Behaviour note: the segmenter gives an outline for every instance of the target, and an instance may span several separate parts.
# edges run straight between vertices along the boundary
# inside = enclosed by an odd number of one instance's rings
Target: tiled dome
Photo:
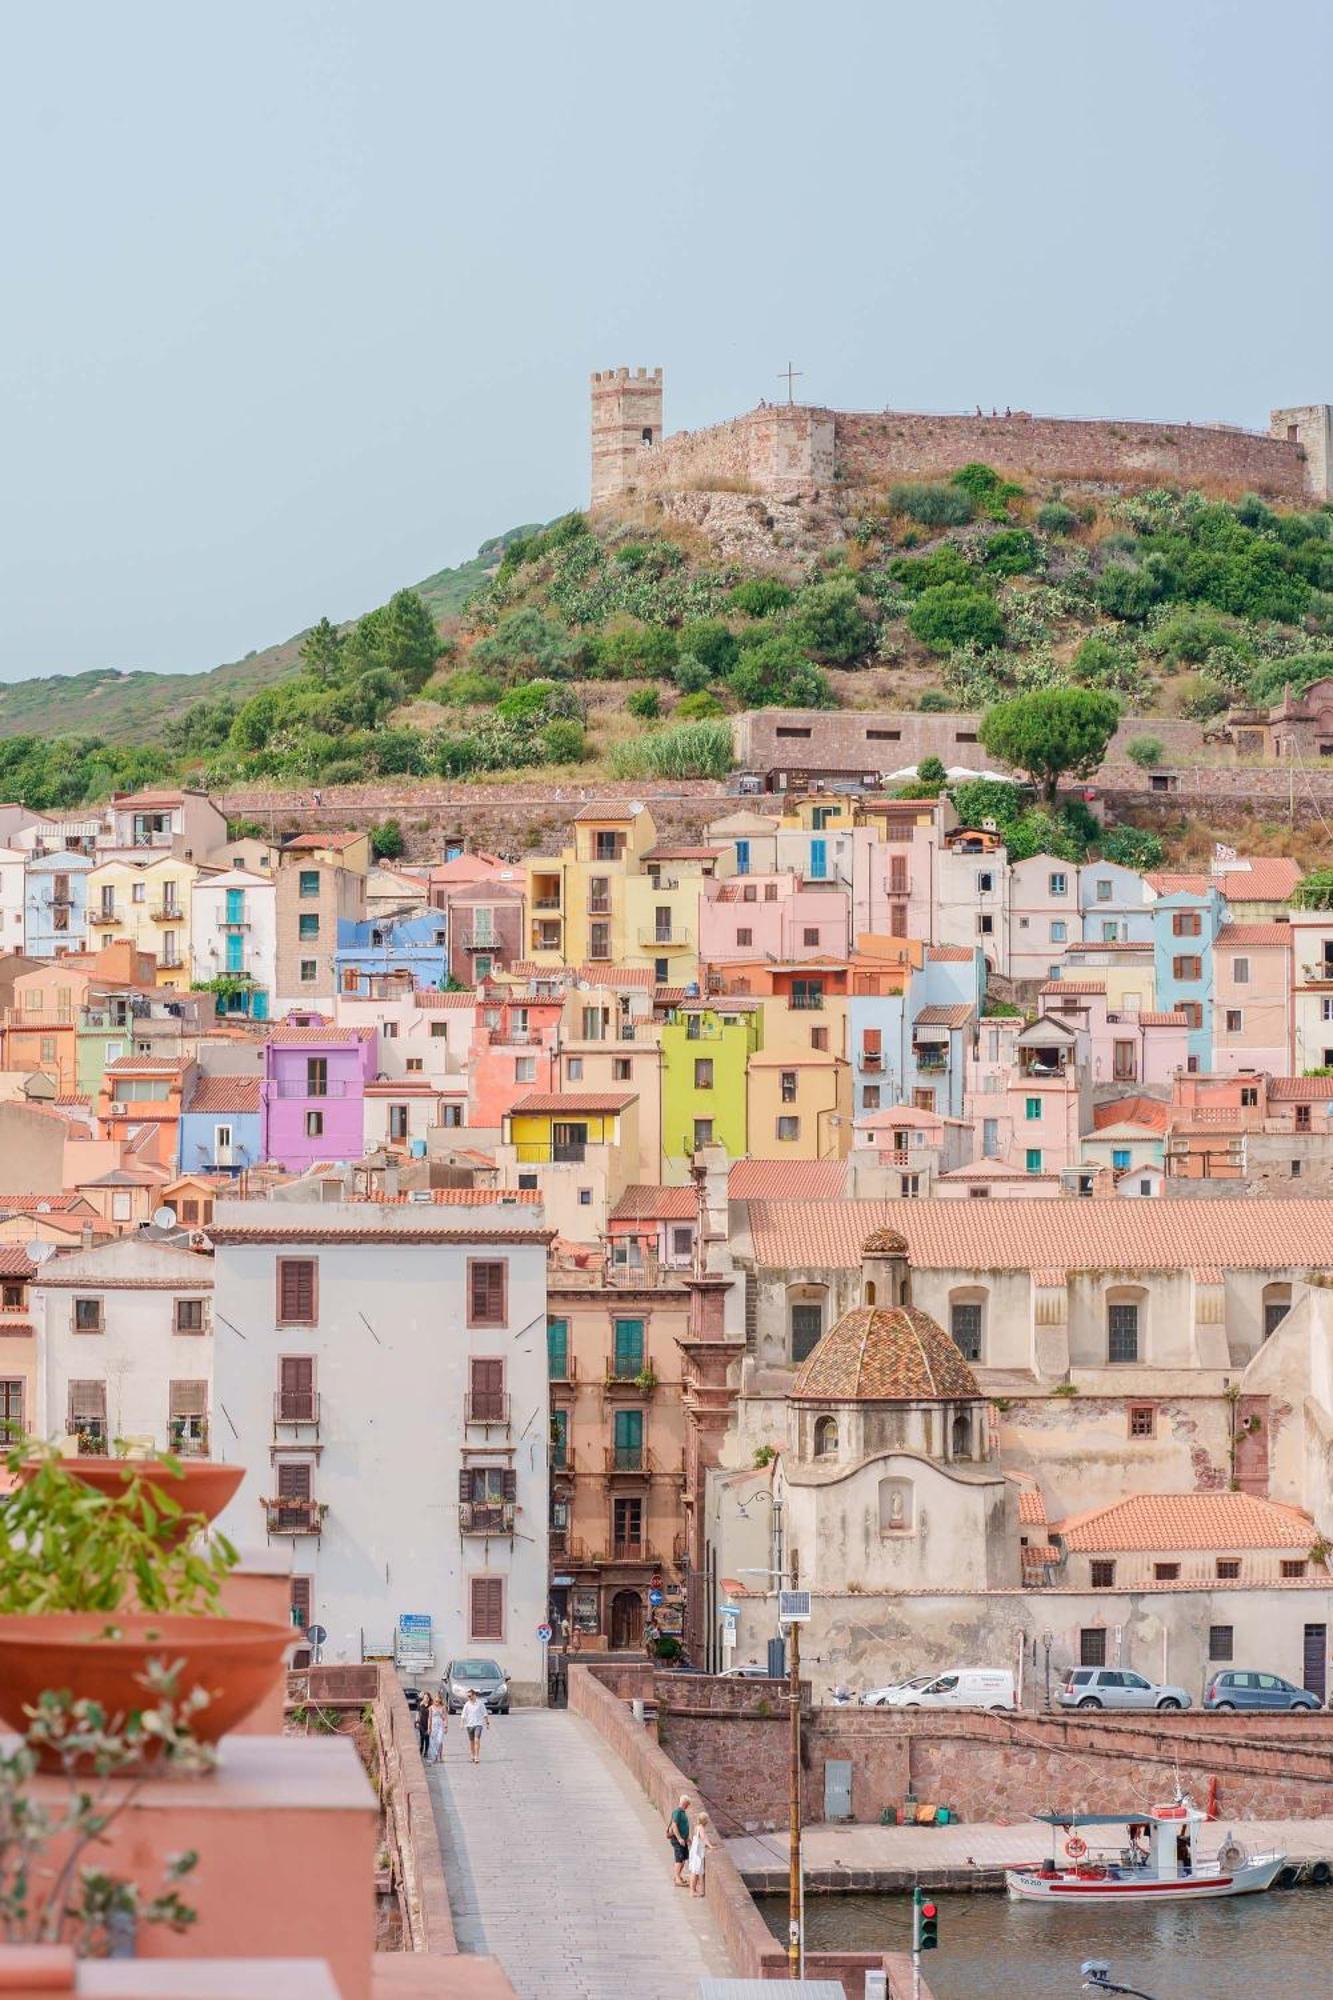
[[[901,1256],[906,1257],[909,1253],[909,1247],[905,1238],[895,1230],[886,1227],[875,1230],[865,1241],[862,1252],[863,1256]]]
[[[981,1395],[975,1377],[954,1342],[930,1315],[912,1306],[863,1306],[844,1313],[799,1369],[790,1393],[793,1399],[811,1401],[896,1401],[973,1400]]]

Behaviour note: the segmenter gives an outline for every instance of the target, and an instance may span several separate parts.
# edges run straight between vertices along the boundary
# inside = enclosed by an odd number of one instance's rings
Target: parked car
[[[918,1677],[900,1687],[886,1690],[884,1699],[878,1706],[910,1708],[914,1707],[947,1708],[975,1707],[993,1709],[1015,1707],[1015,1687],[1013,1671],[984,1668],[959,1668],[929,1678],[924,1686],[917,1685]]]
[[[922,1673],[900,1682],[886,1684],[876,1688],[863,1691],[860,1700],[862,1706],[876,1707],[889,1705],[888,1698],[900,1690],[910,1688],[920,1690],[929,1686],[937,1677],[935,1673]]]
[[[475,1690],[492,1713],[507,1714],[510,1709],[510,1694],[508,1681],[502,1669],[494,1660],[481,1658],[455,1660],[446,1665],[441,1682],[441,1691],[450,1714],[460,1713],[470,1691]]]
[[[1206,1687],[1203,1703],[1205,1710],[1223,1711],[1260,1709],[1278,1712],[1316,1712],[1322,1706],[1316,1695],[1277,1675],[1250,1670],[1227,1669],[1214,1675]]]
[[[1182,1687],[1152,1683],[1138,1673],[1123,1668],[1078,1667],[1070,1669],[1057,1694],[1058,1704],[1064,1708],[1134,1710],[1183,1710],[1192,1707],[1191,1695]]]
[[[751,1661],[724,1670],[720,1677],[727,1678],[760,1679],[766,1680],[772,1678],[766,1665]]]

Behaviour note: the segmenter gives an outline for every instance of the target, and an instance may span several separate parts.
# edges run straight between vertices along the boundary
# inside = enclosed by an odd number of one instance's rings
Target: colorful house
[[[65,848],[51,852],[31,854],[26,867],[24,919],[25,951],[29,957],[44,959],[85,949],[87,938],[87,881],[93,862],[88,855]]]
[[[536,1092],[525,1093],[504,1116],[496,1156],[502,1187],[539,1192],[547,1224],[568,1241],[595,1243],[606,1233],[610,1211],[633,1178],[639,1152],[637,1128],[638,1101],[632,1092]]]
[[[564,987],[555,981],[544,987],[538,976],[512,985],[489,981],[476,994],[476,1023],[472,1046],[469,1125],[497,1132],[507,1111],[524,1095],[534,1090],[553,1091],[558,1086],[557,1051]]]
[[[646,925],[645,891],[628,891],[630,878],[648,878],[647,856],[657,843],[653,816],[644,806],[633,802],[623,806],[611,803],[584,806],[573,818],[574,842],[555,857],[531,858],[526,865],[531,958],[544,965],[643,963],[646,957],[671,960],[673,947],[658,953],[642,948],[639,933]],[[669,913],[663,927],[668,930],[677,918]],[[665,907],[673,914],[677,906],[669,899]]]
[[[1076,865],[1044,853],[1009,863],[1009,936],[1008,973],[1014,980],[1046,980],[1061,961],[1068,944],[1081,940],[1082,926],[1079,899],[1079,871]]]
[[[169,850],[141,861],[118,858],[101,859],[87,877],[87,914],[89,933],[101,945],[128,940],[136,951],[154,956],[157,984],[175,988],[190,983],[191,896],[198,869],[192,862]]]
[[[811,885],[791,873],[730,878],[701,884],[698,899],[698,960],[704,967],[725,964],[733,968],[749,963],[794,962],[810,958],[846,958],[850,948],[850,910],[848,893],[835,883]]]
[[[133,1146],[137,1163],[175,1170],[179,1156],[179,1128],[185,1100],[190,1093],[196,1072],[194,1062],[184,1057],[170,1058],[129,1054],[107,1064],[98,1097],[97,1115],[102,1136]]]
[[[1226,905],[1217,889],[1210,884],[1201,891],[1181,890],[1159,896],[1150,909],[1157,1009],[1164,1013],[1185,1013],[1189,1031],[1187,1068],[1206,1072],[1211,1061],[1214,1035],[1214,942],[1227,916]]]
[[[265,1074],[262,1089],[265,1157],[297,1173],[321,1161],[357,1161],[363,1156],[365,1084],[376,1074],[377,1036],[372,1028],[339,1028],[321,1017],[294,1014],[270,1032],[265,1052]]]
[[[763,1003],[753,996],[685,1002],[673,1009],[661,1026],[662,1084],[662,1152],[673,1179],[683,1179],[687,1160],[704,1145],[718,1144],[732,1160],[749,1154],[747,1071],[750,1060],[763,1046]]]
[[[372,978],[399,971],[409,972],[416,986],[440,988],[447,982],[449,967],[446,915],[434,908],[426,913],[360,920],[340,919],[337,928],[337,947],[334,960],[337,992],[355,993]]]
[[[1152,943],[1154,934],[1151,913],[1152,892],[1141,873],[1105,860],[1087,864],[1079,871],[1079,893],[1084,943]]]
[[[262,1088],[260,1078],[235,1075],[196,1075],[180,1118],[178,1165],[179,1172],[236,1175],[264,1159]]]
[[[1215,983],[1214,1045],[1210,1068],[1217,1073],[1234,1073],[1242,1069],[1265,1070],[1281,1076],[1290,1072],[1293,1064],[1291,1021],[1292,1012],[1293,934],[1290,922],[1227,922],[1217,933],[1213,947]]]
[[[277,981],[276,885],[271,875],[248,868],[233,867],[213,874],[199,873],[192,888],[190,940],[192,982],[214,991],[219,1017],[231,1015],[263,1022],[270,1017]]]

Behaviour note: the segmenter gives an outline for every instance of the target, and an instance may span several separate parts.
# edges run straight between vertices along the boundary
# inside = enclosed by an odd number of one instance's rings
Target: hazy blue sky
[[[464,8],[438,0],[233,0],[227,5],[70,3],[5,8],[0,143],[5,199],[0,480],[0,677],[101,666],[199,669],[372,604],[518,521],[549,516],[586,497],[586,375],[595,366],[662,364],[668,429],[710,422],[777,393],[776,371],[793,357],[806,399],[855,407],[990,407],[1264,423],[1270,404],[1333,398],[1330,136],[1325,109],[1333,24],[1319,0],[914,0],[675,0],[668,6],[516,0]]]

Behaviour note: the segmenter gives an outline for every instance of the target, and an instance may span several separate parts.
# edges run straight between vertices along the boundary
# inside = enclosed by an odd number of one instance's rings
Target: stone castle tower
[[[644,451],[662,442],[663,382],[661,369],[631,371],[623,367],[591,374],[591,432],[592,454],[591,499],[594,506],[635,482]]]

